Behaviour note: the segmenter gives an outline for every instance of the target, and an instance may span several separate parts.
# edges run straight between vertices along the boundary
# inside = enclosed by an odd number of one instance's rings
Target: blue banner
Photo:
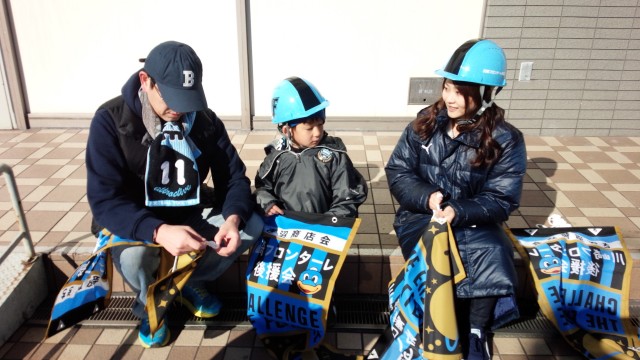
[[[543,313],[557,328],[571,346],[590,359],[640,359],[640,342],[638,338],[638,329],[629,317],[629,296],[632,261],[625,244],[617,228],[613,227],[566,227],[564,228],[540,228],[510,229],[509,233],[521,256],[527,262],[533,277],[538,295],[538,302]]]
[[[48,337],[85,319],[107,307],[111,293],[111,284],[113,267],[108,249],[113,246],[130,245],[155,245],[147,242],[126,240],[112,234],[106,230],[102,230],[98,235],[96,247],[93,254],[79,266],[59,291],[55,299],[46,335]]]
[[[461,281],[466,276],[450,226],[445,222],[432,220],[426,228],[420,240],[413,250],[401,271],[389,284],[390,326],[380,338],[367,358],[388,360],[407,359],[431,359],[458,360],[462,358],[460,339],[457,327],[454,299],[454,283]]]
[[[247,272],[248,296],[247,310],[249,319],[267,348],[278,358],[287,358],[287,352],[302,352],[319,346],[325,336],[328,311],[335,282],[360,223],[359,218],[346,218],[317,214],[294,212],[286,212],[285,215],[266,217],[262,238],[252,248]]]

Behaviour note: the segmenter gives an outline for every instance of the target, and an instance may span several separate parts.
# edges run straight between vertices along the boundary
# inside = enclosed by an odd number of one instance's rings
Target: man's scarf
[[[147,165],[145,173],[145,185],[146,205],[152,207],[169,207],[198,205],[200,201],[199,196],[200,181],[196,159],[202,154],[189,136],[195,120],[196,112],[185,113],[179,121],[166,122],[160,131],[162,121],[152,108],[144,91],[140,90],[138,94],[142,105],[142,120],[147,132],[141,141],[145,145],[150,144],[147,155]]]

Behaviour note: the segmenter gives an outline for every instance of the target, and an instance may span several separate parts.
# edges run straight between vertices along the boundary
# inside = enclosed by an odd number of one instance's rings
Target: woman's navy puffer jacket
[[[501,147],[501,156],[491,167],[477,168],[470,165],[475,156],[475,149],[479,147],[480,134],[476,132],[461,133],[457,138],[451,139],[446,133],[448,118],[445,110],[438,114],[437,128],[429,139],[421,140],[410,123],[403,132],[385,168],[390,190],[400,205],[395,218],[394,226],[406,259],[432,217],[432,212],[428,207],[428,198],[433,192],[440,191],[445,195],[443,205],[453,207],[456,215],[451,225],[467,275],[466,279],[456,285],[456,296],[462,298],[472,298],[490,296],[515,295],[516,275],[513,260],[513,246],[502,228],[502,223],[507,220],[510,213],[519,207],[524,176],[526,171],[526,149],[522,133],[513,126],[505,122],[498,125],[492,135]]]

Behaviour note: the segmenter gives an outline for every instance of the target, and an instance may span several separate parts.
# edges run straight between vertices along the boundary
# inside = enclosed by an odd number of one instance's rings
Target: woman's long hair
[[[478,167],[490,166],[499,158],[501,150],[500,146],[492,137],[492,133],[496,126],[504,121],[504,110],[494,103],[484,111],[484,112],[475,122],[468,124],[459,124],[457,128],[460,133],[479,130],[481,135],[480,147],[476,151],[476,157],[471,162],[471,166]],[[420,138],[424,140],[428,139],[434,132],[437,124],[436,119],[438,113],[444,109],[446,112],[446,104],[441,96],[435,103],[419,114],[413,125],[414,131],[419,134]],[[452,81],[465,100],[466,112],[463,119],[472,119],[480,108],[482,101],[478,84],[458,81]],[[492,94],[492,88],[487,86],[483,94],[485,101],[489,101]],[[473,108],[469,107],[470,99],[473,99]],[[443,88],[447,79],[444,79],[442,86]]]

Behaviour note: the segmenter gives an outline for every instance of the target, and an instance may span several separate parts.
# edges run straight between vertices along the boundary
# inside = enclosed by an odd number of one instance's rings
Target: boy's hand
[[[234,253],[240,245],[240,236],[238,228],[240,223],[240,218],[236,215],[230,215],[220,227],[218,232],[213,239],[218,245],[218,248],[214,250],[221,256],[228,256]]]
[[[176,256],[190,252],[194,250],[203,250],[206,246],[205,239],[198,234],[195,230],[188,226],[163,224],[157,228],[154,241],[159,244],[170,253],[174,256]]]
[[[284,215],[284,214],[283,210],[279,208],[276,204],[275,204],[271,206],[266,213],[266,215],[270,216],[275,215]]]

